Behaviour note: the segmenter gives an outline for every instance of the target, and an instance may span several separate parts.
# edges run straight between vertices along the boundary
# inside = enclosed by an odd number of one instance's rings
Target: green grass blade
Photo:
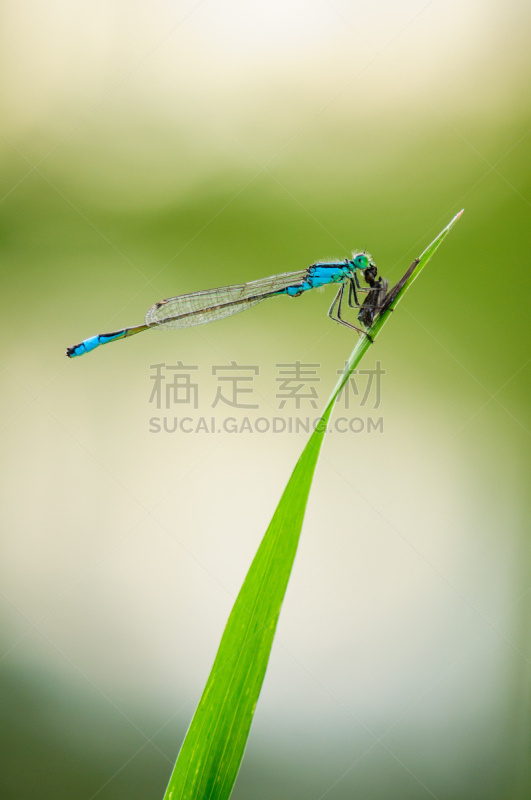
[[[333,406],[340,391],[372,343],[367,337],[361,337],[351,355],[348,366],[335,387],[318,426],[307,443],[290,478],[230,614],[209,678],[180,752],[164,798],[170,800],[223,800],[230,796],[239,769],[267,666],[280,611],[296,552],[316,463]],[[391,292],[391,302],[387,310],[380,314],[369,332],[374,341],[403,295],[434,253],[462,212],[460,212],[412,265],[404,277]]]

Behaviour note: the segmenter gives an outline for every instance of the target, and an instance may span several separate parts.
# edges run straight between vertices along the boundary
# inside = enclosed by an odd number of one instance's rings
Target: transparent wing
[[[281,274],[250,282],[177,296],[157,303],[148,310],[145,319],[146,325],[159,327],[164,329],[189,327],[207,323],[239,313],[261,302],[268,297],[283,289],[302,282],[307,274],[307,270]]]

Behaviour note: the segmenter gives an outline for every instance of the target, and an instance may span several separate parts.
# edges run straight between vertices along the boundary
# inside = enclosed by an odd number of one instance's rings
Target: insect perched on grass
[[[342,318],[342,304],[348,283],[348,305],[352,308],[359,307],[357,291],[373,293],[375,288],[361,289],[357,273],[369,275],[369,286],[375,279],[376,267],[367,253],[355,253],[352,257],[341,262],[317,262],[304,270],[281,274],[250,282],[177,296],[157,303],[148,310],[145,319],[145,324],[91,337],[67,349],[65,354],[69,357],[80,356],[103,344],[125,338],[152,328],[171,329],[206,324],[241,312],[273,296],[282,295],[297,297],[310,290],[336,283],[340,286],[328,313],[330,318],[361,333],[366,332]]]
[[[377,278],[376,266],[372,265],[364,271],[364,279],[369,284],[370,288],[356,318],[367,328],[371,327],[376,317],[384,308],[386,296],[389,290],[389,282],[385,279],[381,278]]]

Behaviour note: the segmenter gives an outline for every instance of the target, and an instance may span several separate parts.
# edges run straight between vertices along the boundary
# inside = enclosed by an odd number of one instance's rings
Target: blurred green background
[[[529,796],[529,626],[531,611],[528,538],[530,203],[529,3],[469,0],[222,2],[15,2],[7,0],[1,10],[0,242],[2,277],[2,463],[1,658],[2,798],[160,798],[207,676],[230,608],[305,439],[298,434],[151,434],[151,374],[154,363],[196,365],[201,399],[192,416],[232,415],[233,409],[210,407],[217,387],[212,365],[259,365],[254,385],[259,411],[235,411],[234,416],[315,415],[312,408],[278,410],[275,363],[318,362],[322,405],[355,341],[348,331],[327,320],[331,290],[290,301],[282,297],[216,325],[168,333],[150,332],[69,362],[64,348],[92,334],[140,323],[148,306],[167,296],[304,268],[316,260],[367,247],[384,275],[393,282],[462,206],[466,213],[393,317],[363,367],[383,364],[382,403],[377,412],[353,406],[346,416],[384,417],[384,434],[329,435],[317,472],[301,543],[270,664],[234,797],[259,799],[523,798]]]

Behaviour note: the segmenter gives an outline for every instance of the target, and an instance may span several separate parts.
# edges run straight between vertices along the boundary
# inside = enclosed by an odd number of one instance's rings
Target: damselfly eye
[[[359,254],[355,257],[354,262],[358,268],[362,270],[367,268],[369,265],[369,260],[365,254]]]

